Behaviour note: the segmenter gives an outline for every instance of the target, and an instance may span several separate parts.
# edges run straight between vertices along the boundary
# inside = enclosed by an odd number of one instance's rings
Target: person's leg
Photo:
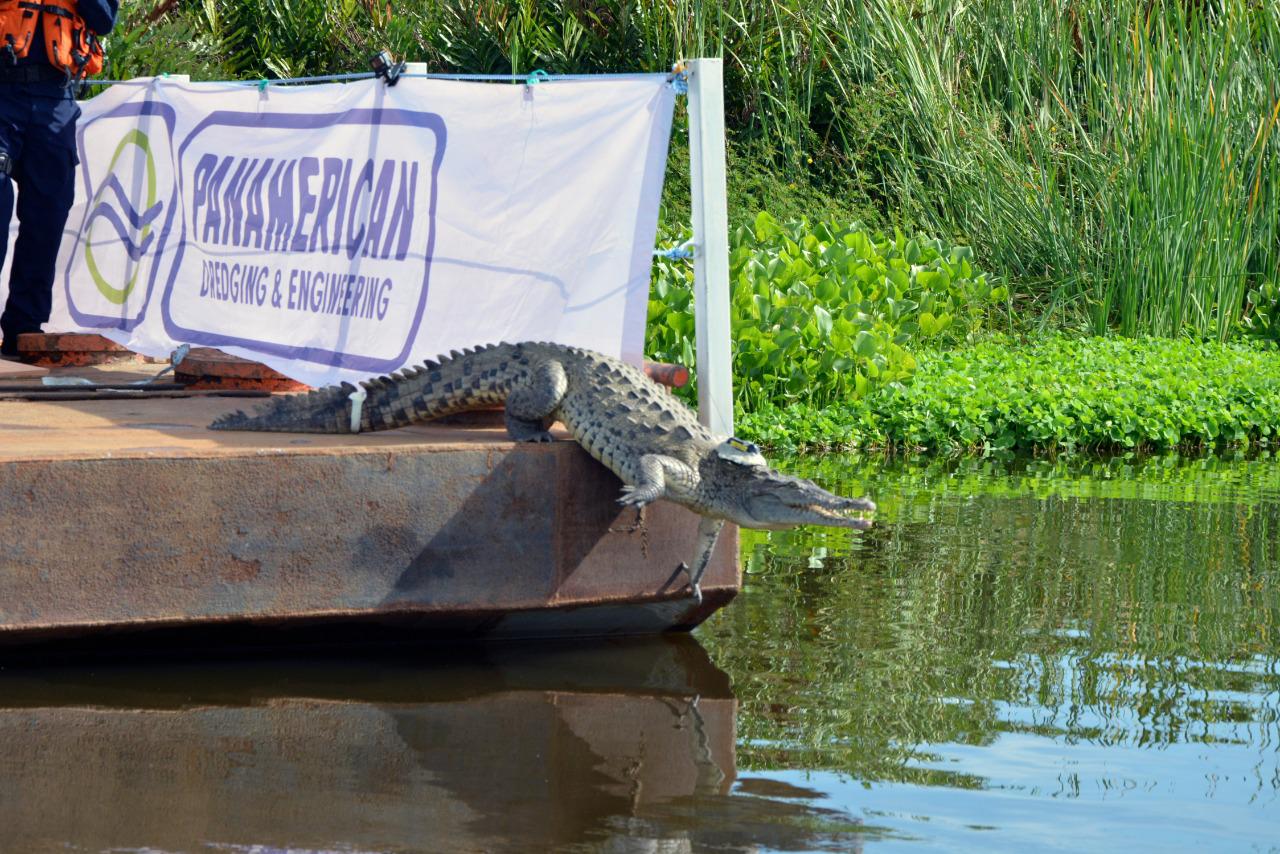
[[[21,323],[20,319],[24,314],[21,298],[15,299],[11,291],[4,311],[0,316],[0,357],[13,357],[18,355],[17,342],[17,327],[11,324]],[[14,206],[14,196],[13,183],[9,175],[0,177],[0,266],[2,266],[8,249],[9,226]]]
[[[64,228],[74,197],[76,159],[72,145],[75,118],[79,110],[70,99],[36,98],[33,122],[26,135],[24,150],[15,163],[13,178],[18,190],[16,206],[19,224],[9,282],[10,292],[3,320],[4,332],[15,335],[39,330],[50,316],[55,268]]]
[[[0,174],[0,212],[0,266],[2,266],[8,250],[9,227],[14,207],[14,186],[12,178],[13,165],[21,153],[22,136],[20,123],[25,109],[14,95],[11,87],[0,83]],[[8,306],[0,316],[0,355],[17,356],[16,335],[24,313],[21,307],[22,299],[14,300],[10,290],[9,304],[13,306],[12,312]]]

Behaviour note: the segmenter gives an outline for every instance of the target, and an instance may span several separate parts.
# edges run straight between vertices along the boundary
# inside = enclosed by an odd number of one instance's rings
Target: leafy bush
[[[121,5],[115,29],[107,39],[107,77],[121,79],[162,74],[186,74],[197,80],[220,79],[228,76],[220,43],[210,33],[203,9],[174,9],[156,21],[151,20],[152,5],[126,2]],[[95,94],[102,90],[95,88],[89,90]]]
[[[1280,343],[1280,283],[1268,281],[1249,291],[1246,310],[1241,319],[1242,330],[1247,334],[1269,341]]]
[[[870,233],[859,226],[797,221],[781,224],[762,212],[751,228],[737,228],[730,240],[731,301],[734,373],[738,400],[745,408],[800,401],[817,407],[861,397],[875,388],[910,378],[916,363],[910,350],[925,342],[948,343],[972,334],[986,323],[990,310],[1007,299],[1007,292],[973,269],[971,250],[932,239]],[[653,358],[694,365],[693,270],[689,262],[657,259],[650,303],[647,353]]]
[[[876,447],[909,450],[970,451],[1108,449],[1184,449],[1273,443],[1280,426],[1280,364],[1273,344],[1198,342],[1186,340],[1051,337],[1028,345],[997,336],[965,349],[924,353],[911,384],[893,383],[858,401],[826,408],[767,407],[740,415],[738,432],[772,447],[792,450],[807,447]]]

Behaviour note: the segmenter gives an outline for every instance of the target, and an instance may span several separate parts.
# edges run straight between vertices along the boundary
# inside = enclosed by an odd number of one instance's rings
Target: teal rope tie
[[[676,95],[681,96],[687,95],[689,91],[687,65],[683,62],[678,62],[673,66],[670,80],[670,84]]]
[[[664,250],[654,250],[653,255],[657,257],[661,257],[670,260],[682,260],[695,258],[696,252],[696,244],[691,240],[674,247]]]

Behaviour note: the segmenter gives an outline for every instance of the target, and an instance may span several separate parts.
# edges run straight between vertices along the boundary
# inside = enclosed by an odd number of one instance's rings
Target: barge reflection
[[[0,830],[5,850],[308,851],[691,850],[706,841],[731,850],[750,849],[766,836],[768,848],[811,848],[814,821],[802,805],[733,792],[736,702],[727,677],[692,638],[680,637],[567,646],[491,646],[412,657],[131,664],[4,669],[0,674]]]

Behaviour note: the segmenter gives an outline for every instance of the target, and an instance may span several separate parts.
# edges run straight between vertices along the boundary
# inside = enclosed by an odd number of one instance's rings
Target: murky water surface
[[[872,494],[882,506],[877,527],[864,535],[829,530],[744,535],[745,593],[690,638],[550,646],[502,645],[469,651],[337,659],[6,668],[0,675],[0,851],[421,851],[1122,850],[1280,851],[1280,463],[1274,460],[876,463],[827,457],[783,462],[839,491]]]
[[[1280,461],[1169,460],[994,463],[975,460],[875,466],[831,458],[793,463],[829,486],[873,495],[881,505],[880,526],[865,535],[819,532],[743,536],[748,592],[699,634],[718,664],[732,674],[740,703],[738,773],[807,787],[811,805],[839,811],[881,833],[864,841],[867,848],[935,847],[956,850],[1280,850]]]

